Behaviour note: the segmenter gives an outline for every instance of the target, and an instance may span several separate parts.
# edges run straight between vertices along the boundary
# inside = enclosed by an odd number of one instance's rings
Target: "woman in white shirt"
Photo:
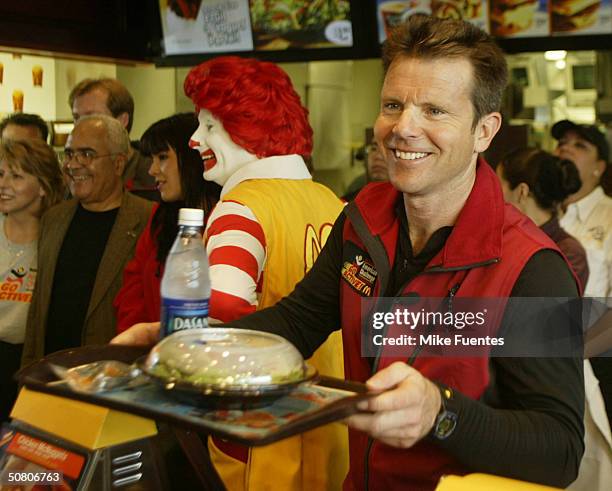
[[[36,277],[37,263],[37,245],[39,221],[44,211],[62,199],[65,189],[59,164],[54,151],[44,142],[36,140],[7,140],[0,141],[0,366],[0,423],[7,418],[16,393],[16,385],[11,378],[19,367],[25,331],[26,320]]]
[[[604,134],[592,125],[578,125],[565,120],[556,123],[552,129],[552,134],[559,142],[554,154],[573,161],[578,168],[582,182],[581,188],[567,199],[567,211],[560,221],[562,227],[569,233],[578,239],[586,250],[590,274],[585,290],[586,297],[606,298],[612,296],[612,199],[604,193],[601,183],[601,179],[609,163],[609,146]]]
[[[610,299],[612,295],[612,198],[606,195],[601,185],[601,180],[609,165],[609,145],[604,134],[593,125],[580,125],[564,119],[552,126],[552,136],[559,141],[555,153],[562,158],[572,160],[578,168],[582,182],[581,188],[567,199],[567,211],[559,222],[565,230],[579,240],[586,251],[590,274],[585,289],[584,296],[592,298],[590,313],[590,323],[599,320],[587,333],[585,355],[590,359],[584,364],[586,401],[585,416],[585,451],[578,479],[572,486],[572,490],[588,490],[601,488],[602,483],[609,483],[612,479],[612,433],[609,428],[612,417],[612,315]]]

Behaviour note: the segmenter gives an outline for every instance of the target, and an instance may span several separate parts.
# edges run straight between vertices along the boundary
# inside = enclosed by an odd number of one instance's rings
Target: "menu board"
[[[261,50],[312,49],[353,46],[353,39],[349,0],[159,0],[163,34],[164,50],[165,55],[175,55],[197,53],[235,52]]]
[[[490,0],[491,34],[497,37],[513,38],[520,37],[539,37],[546,36],[550,33],[549,18],[549,0]]]
[[[569,35],[608,34],[612,33],[612,0],[403,0],[377,0],[379,42],[384,42],[390,29],[415,14],[422,13],[442,18],[465,19],[496,37],[509,38],[545,37],[551,35]]]
[[[233,52],[248,51],[253,50],[249,12],[247,0],[160,0],[160,9],[162,24],[164,49],[165,55],[174,55],[196,53]]]
[[[573,35],[604,34],[612,32],[612,0],[551,0],[551,30],[554,35]]]
[[[344,0],[250,0],[250,9],[253,32],[253,37],[256,50],[280,50],[296,48],[301,49],[341,47],[349,47],[353,45],[352,28],[350,17],[350,1]]]
[[[384,42],[390,29],[416,14],[423,14],[432,15],[441,18],[464,19],[476,25],[487,32],[489,31],[488,11],[487,0],[409,0],[399,1],[377,0],[377,6],[379,30],[379,42]]]

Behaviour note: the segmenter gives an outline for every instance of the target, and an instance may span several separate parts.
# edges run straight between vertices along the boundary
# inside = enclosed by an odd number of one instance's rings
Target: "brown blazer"
[[[126,192],[123,197],[122,202],[99,265],[82,332],[82,345],[99,344],[107,343],[115,334],[116,323],[113,300],[121,286],[123,269],[134,253],[137,240],[146,225],[152,209],[153,203]],[[23,367],[44,357],[45,336],[47,317],[57,259],[66,233],[79,204],[75,198],[54,206],[45,213],[41,221],[38,245],[38,269],[36,282],[28,315],[22,360]]]

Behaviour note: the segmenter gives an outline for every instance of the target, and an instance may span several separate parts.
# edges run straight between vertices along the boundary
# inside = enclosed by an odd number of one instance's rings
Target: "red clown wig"
[[[207,61],[192,69],[185,80],[184,89],[187,96],[191,98],[198,110],[206,109],[219,119],[234,142],[251,153],[261,158],[278,155],[298,154],[304,156],[310,156],[312,151],[312,130],[307,120],[308,111],[302,104],[286,73],[273,63],[231,56],[223,56]]]

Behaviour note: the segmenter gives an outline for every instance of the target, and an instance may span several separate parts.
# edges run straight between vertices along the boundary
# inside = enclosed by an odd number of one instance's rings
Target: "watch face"
[[[455,428],[457,423],[457,414],[450,412],[446,411],[438,417],[435,428],[435,434],[436,438],[440,439],[444,439],[451,435]]]

